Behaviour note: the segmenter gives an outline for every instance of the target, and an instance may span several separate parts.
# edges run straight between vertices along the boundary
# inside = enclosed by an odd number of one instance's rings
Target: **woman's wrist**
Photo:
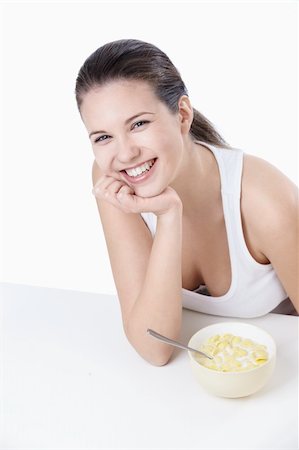
[[[160,223],[167,223],[179,220],[181,221],[182,218],[183,206],[180,200],[179,201],[166,211],[157,215],[157,222]]]

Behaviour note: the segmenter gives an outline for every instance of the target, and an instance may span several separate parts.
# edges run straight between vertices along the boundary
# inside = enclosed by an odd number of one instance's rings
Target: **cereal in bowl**
[[[250,370],[264,364],[269,358],[267,347],[256,342],[250,339],[228,333],[211,336],[197,349],[213,356],[213,360],[197,355],[194,358],[202,365],[210,369],[223,372],[240,372]]]

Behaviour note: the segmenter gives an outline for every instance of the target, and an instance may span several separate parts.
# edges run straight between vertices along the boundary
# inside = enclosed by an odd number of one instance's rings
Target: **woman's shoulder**
[[[265,234],[269,233],[274,235],[284,228],[288,222],[296,220],[296,216],[298,209],[298,188],[286,175],[275,166],[269,162],[259,157],[250,154],[244,153],[243,166],[241,196],[241,202],[242,212],[249,226],[261,240],[265,238]]]
[[[277,206],[280,204],[285,204],[285,200],[297,201],[298,189],[296,185],[281,171],[274,165],[262,158],[250,154],[244,153],[243,159],[242,192],[249,202],[255,202],[249,206]]]

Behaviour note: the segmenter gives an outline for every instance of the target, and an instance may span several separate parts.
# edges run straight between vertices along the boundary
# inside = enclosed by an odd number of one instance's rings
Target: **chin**
[[[139,186],[141,187],[135,187],[134,192],[135,190],[135,195],[136,195],[143,198],[149,198],[154,197],[160,195],[163,191],[165,189],[159,190],[160,189],[155,189],[152,187],[143,187]]]

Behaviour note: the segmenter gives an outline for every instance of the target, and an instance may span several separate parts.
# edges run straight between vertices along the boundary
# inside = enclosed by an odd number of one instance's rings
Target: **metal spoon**
[[[157,339],[169,344],[180,348],[198,353],[202,356],[206,357],[210,359],[213,359],[213,356],[211,356],[203,352],[184,345],[176,341],[166,337],[158,333],[151,329],[147,329],[147,333],[156,338]]]

